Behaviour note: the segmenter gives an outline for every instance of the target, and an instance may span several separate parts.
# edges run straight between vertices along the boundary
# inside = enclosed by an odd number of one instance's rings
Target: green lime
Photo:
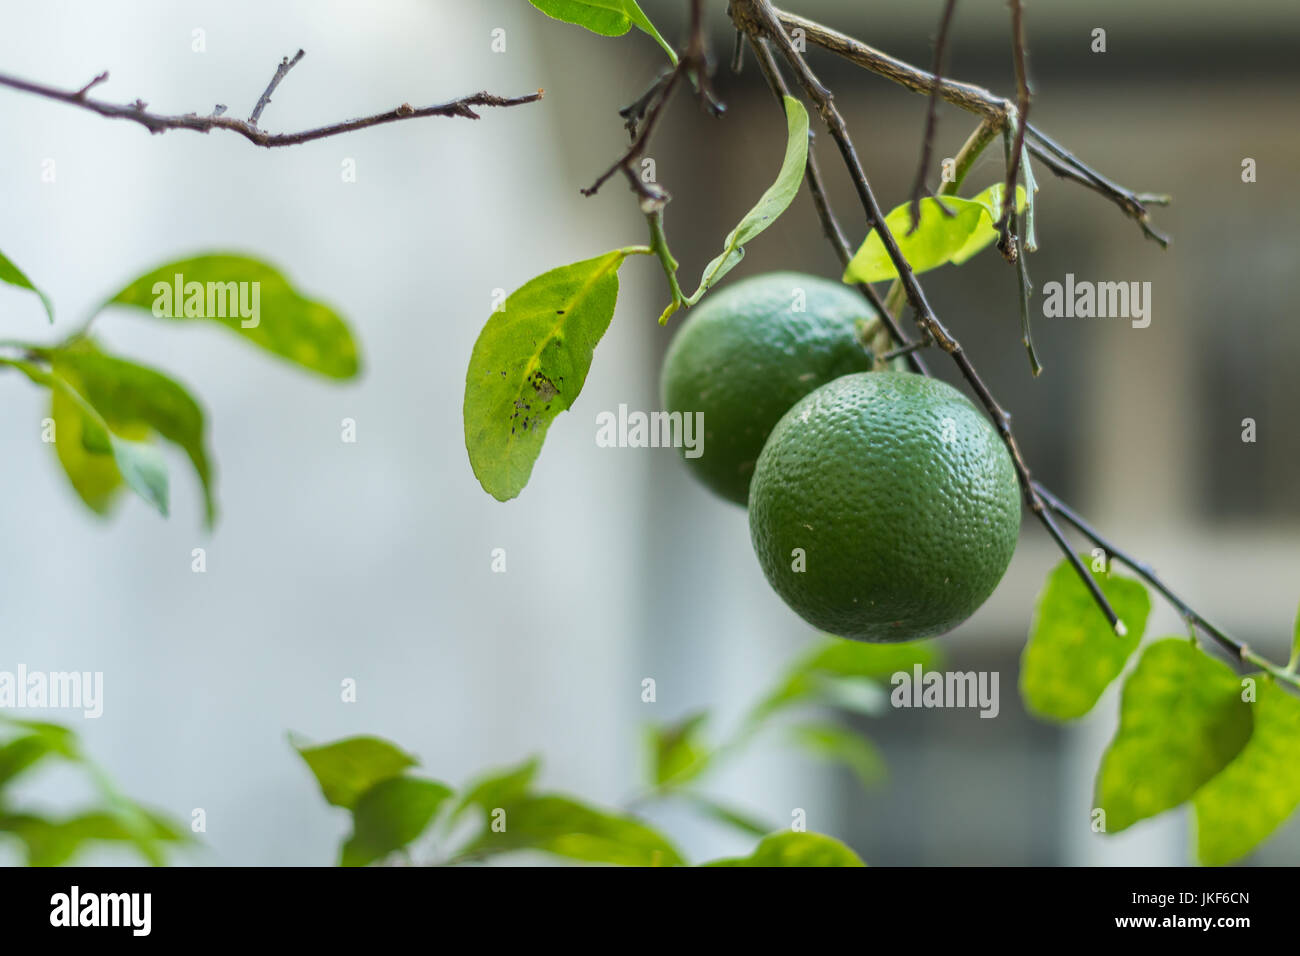
[[[668,412],[703,413],[703,453],[684,459],[694,475],[719,495],[744,506],[756,460],[773,426],[794,403],[817,387],[847,373],[870,369],[873,357],[860,341],[861,327],[876,315],[859,294],[840,283],[795,272],[776,272],[750,278],[711,293],[692,313],[670,345],[661,374],[662,405]]]
[[[1010,562],[1018,537],[1021,509],[1017,477],[1010,455],[993,426],[959,391],[940,381],[903,371],[846,375],[810,393],[790,409],[774,429],[758,461],[750,491],[749,521],[754,549],[769,583],[791,608],[816,628],[838,636],[878,642],[908,641],[945,633],[967,619],[991,595]]]

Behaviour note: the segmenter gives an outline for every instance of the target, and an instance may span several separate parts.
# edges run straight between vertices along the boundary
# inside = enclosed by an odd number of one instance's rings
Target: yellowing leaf
[[[990,187],[975,197],[968,199],[952,196],[928,197],[921,200],[921,214],[918,228],[911,233],[910,202],[898,206],[886,216],[885,223],[914,273],[922,273],[949,263],[962,264],[997,238],[996,223],[1005,186],[999,184]],[[896,278],[897,272],[877,231],[873,230],[864,241],[846,268],[842,278],[845,283],[874,282]],[[1025,188],[1018,186],[1016,191],[1018,211],[1026,208]],[[948,217],[939,206],[940,201],[955,215]]]
[[[585,382],[596,346],[607,330],[615,310],[618,291],[618,271],[629,252],[616,250],[597,257],[557,268],[533,279],[509,296],[501,310],[492,313],[475,343],[467,371],[463,409],[465,442],[473,472],[485,490],[502,502],[517,496],[527,483],[551,422],[574,403]]]

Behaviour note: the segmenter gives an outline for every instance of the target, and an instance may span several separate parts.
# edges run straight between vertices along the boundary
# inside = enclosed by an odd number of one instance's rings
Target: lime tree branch
[[[1010,415],[1000,406],[958,342],[937,317],[890,230],[884,224],[884,217],[831,92],[822,85],[800,52],[796,49],[768,0],[732,0],[731,13],[736,26],[757,40],[766,38],[776,45],[825,123],[840,152],[851,177],[864,212],[868,228],[876,230],[898,274],[924,340],[932,341],[952,358],[997,429],[1012,458],[1026,504],[1068,558],[1112,628],[1121,635],[1127,630],[1096,582],[1068,542],[1052,514],[1037,491],[1010,424]]]
[[[999,131],[1016,111],[1016,105],[980,86],[948,79],[937,80],[933,74],[882,52],[857,39],[795,14],[765,4],[785,30],[800,29],[811,44],[840,56],[911,91],[928,96],[935,89],[941,99],[964,110],[996,121]],[[1145,235],[1163,246],[1167,245],[1168,238],[1150,226],[1148,206],[1167,205],[1171,198],[1160,194],[1136,193],[1117,184],[1094,170],[1031,124],[1025,124],[1024,134],[1029,153],[1041,161],[1059,177],[1070,179],[1104,196],[1137,222]],[[744,17],[751,4],[746,0],[733,5],[733,17]]]
[[[286,57],[282,61],[249,117],[248,123],[253,126],[257,126],[262,113],[267,105],[271,102],[271,95],[290,70],[304,57],[305,51],[300,48],[292,59]]]
[[[898,287],[912,305],[923,333],[942,332],[933,336],[935,343],[949,353],[993,420],[1011,453],[1027,502],[1085,582],[1097,604],[1117,631],[1123,627],[1103,594],[1065,538],[1053,516],[1058,516],[1077,532],[1139,575],[1178,611],[1194,631],[1201,631],[1240,664],[1253,666],[1294,687],[1300,688],[1300,678],[1295,669],[1299,652],[1285,668],[1261,656],[1194,609],[1157,575],[1151,566],[1115,546],[1039,482],[1032,478],[1011,432],[1009,415],[1000,408],[960,347],[934,315],[889,229],[880,229],[882,241],[899,274]],[[732,15],[737,27],[748,35],[774,91],[785,91],[784,82],[767,46],[768,40],[776,43],[836,140],[860,196],[869,226],[874,228],[883,218],[829,91],[823,88],[784,32],[782,19],[766,0],[733,0]],[[978,155],[1016,113],[976,109],[982,121],[963,146],[955,163],[957,181],[945,185],[940,194],[953,193]],[[816,204],[828,237],[842,261],[847,247],[840,227],[823,196]],[[1037,138],[1047,153],[1075,172],[1084,168],[1066,149],[1024,124],[1031,140]],[[1134,195],[1106,180],[1098,191],[1113,196]],[[1167,197],[1136,196],[1139,208],[1141,202],[1167,201]],[[901,334],[895,337],[909,349],[923,343],[909,343]],[[1144,216],[1131,213],[1147,228]],[[824,29],[800,18],[800,23]],[[814,38],[814,30],[807,29],[807,37]]]
[[[89,97],[90,90],[108,79],[108,72],[101,73],[79,89],[63,90],[44,84],[0,73],[0,86],[69,104],[111,119],[121,119],[137,123],[155,135],[171,130],[187,130],[204,133],[214,130],[224,130],[238,134],[254,145],[269,148],[296,145],[362,129],[400,121],[437,116],[479,119],[478,107],[509,107],[535,102],[542,98],[543,91],[516,97],[504,97],[486,92],[480,92],[441,104],[418,108],[405,103],[389,111],[293,133],[270,134],[258,127],[263,110],[270,102],[271,95],[289,70],[304,57],[301,49],[291,60],[285,57],[247,121],[224,115],[227,107],[219,105],[208,115],[193,114],[167,115],[149,111],[145,102],[138,99],[132,103],[121,105]]]
[[[1039,483],[1035,482],[1038,492],[1051,509],[1086,538],[1113,558],[1128,567],[1157,591],[1180,613],[1189,626],[1203,632],[1240,664],[1254,666],[1295,687],[1300,688],[1300,677],[1290,666],[1284,668],[1254,652],[1248,645],[1236,639],[1194,609],[1165,583],[1150,565],[1116,546],[1103,536],[1085,519]]]
[[[1015,218],[1015,188],[1023,152],[1025,129],[1028,120],[1030,105],[1030,94],[1027,77],[1024,46],[1023,13],[1021,0],[1010,0],[1012,23],[1012,36],[1013,58],[1017,87],[1016,121],[1014,125],[1014,139],[1007,159],[1003,209],[999,224],[1001,250],[1010,262],[1020,258],[1011,231]]]
[[[691,0],[689,37],[686,48],[669,69],[658,76],[646,91],[633,102],[619,111],[632,138],[631,143],[621,156],[588,187],[580,191],[585,196],[594,196],[602,186],[621,172],[639,201],[640,209],[646,218],[651,238],[650,248],[659,259],[670,287],[671,302],[661,317],[661,323],[687,301],[676,276],[678,266],[669,249],[663,227],[663,211],[672,196],[655,181],[643,177],[637,169],[671,96],[683,77],[691,83],[700,102],[714,115],[721,115],[725,108],[717,99],[712,89],[703,13],[703,0]]]

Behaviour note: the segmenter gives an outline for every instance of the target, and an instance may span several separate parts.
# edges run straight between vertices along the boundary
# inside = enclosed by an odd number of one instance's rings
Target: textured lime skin
[[[712,490],[735,503],[745,505],[755,463],[773,426],[794,403],[817,387],[847,373],[870,369],[872,356],[858,339],[860,327],[876,313],[856,292],[837,282],[794,272],[776,272],[750,278],[710,294],[691,314],[670,345],[661,373],[661,402],[668,412],[703,413],[704,451],[698,458],[683,458],[693,474]],[[804,293],[803,311],[793,311],[797,289]]]
[[[749,519],[753,546],[769,583],[793,610],[818,629],[838,636],[876,642],[908,641],[943,634],[967,619],[992,593],[1010,563],[1020,527],[1020,494],[1012,460],[992,425],[960,392],[945,383],[903,371],[846,375],[816,390],[794,405],[775,427],[759,459],[750,491]],[[804,550],[806,570],[794,571],[796,548]]]

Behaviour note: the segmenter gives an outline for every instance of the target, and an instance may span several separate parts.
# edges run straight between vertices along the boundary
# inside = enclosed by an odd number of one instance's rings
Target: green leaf
[[[689,794],[685,797],[691,805],[706,816],[754,836],[763,837],[774,829],[767,823],[747,813],[728,806],[712,799],[698,794]]]
[[[18,267],[0,251],[0,281],[16,287],[28,290],[35,293],[40,299],[43,305],[50,323],[54,323],[54,312],[52,303],[48,296],[42,290],[35,286],[22,270]]]
[[[686,717],[678,722],[661,727],[653,727],[649,729],[651,751],[651,780],[657,787],[678,786],[696,777],[707,767],[711,755],[710,748],[701,740],[701,732],[708,713],[700,712]]]
[[[394,777],[375,784],[358,799],[353,810],[354,831],[342,847],[340,866],[362,866],[381,859],[413,842],[424,832],[452,791],[442,783],[411,777]]]
[[[139,439],[153,431],[185,450],[200,480],[204,495],[206,522],[210,527],[215,517],[211,467],[206,444],[204,414],[186,387],[154,369],[103,353],[94,342],[80,338],[60,348],[41,350],[40,355],[51,363],[53,370],[76,388],[116,433]],[[52,410],[58,455],[75,488],[91,508],[102,513],[121,477],[111,457],[88,454],[84,446],[82,416],[77,407],[56,391]],[[66,432],[71,432],[67,441],[57,441]]]
[[[922,273],[949,263],[962,264],[997,238],[996,223],[1005,186],[1000,184],[990,187],[975,197],[968,199],[945,195],[941,201],[955,215],[948,217],[940,207],[940,199],[928,197],[921,200],[921,214],[918,228],[911,233],[910,202],[898,206],[885,217],[886,225],[914,273]],[[896,278],[897,272],[877,231],[873,230],[864,241],[846,268],[842,278],[845,283],[874,282]],[[1025,209],[1026,197],[1024,187],[1016,186],[1018,211]]]
[[[1205,654],[1186,639],[1170,638],[1148,645],[1124,686],[1119,727],[1101,763],[1096,786],[1096,806],[1104,810],[1106,833],[1116,833],[1184,802],[1235,758],[1250,738],[1252,723],[1251,707],[1241,700],[1241,681],[1230,668]]]
[[[839,841],[826,835],[806,832],[782,832],[768,836],[760,842],[754,852],[748,857],[715,860],[701,865],[713,867],[723,866],[734,867],[862,867],[866,864],[849,848]]]
[[[531,790],[540,766],[539,758],[533,757],[515,766],[487,774],[468,787],[451,815],[452,822],[458,819],[469,806],[478,806],[489,810],[514,804],[524,799]]]
[[[297,292],[280,272],[260,260],[235,254],[213,254],[165,263],[134,280],[105,303],[137,307],[171,321],[212,320],[240,335],[249,342],[305,368],[335,379],[353,378],[360,370],[356,344],[344,320],[332,309]]]
[[[77,748],[77,736],[71,731],[52,723],[43,725],[49,730],[41,730],[13,738],[0,745],[0,790],[21,775],[49,757],[61,757],[67,760],[79,760],[80,755]]]
[[[614,37],[624,35],[634,25],[652,38],[664,49],[672,63],[676,65],[677,57],[671,46],[667,44],[634,0],[529,0],[533,6],[551,18],[583,27],[599,35]]]
[[[1288,665],[1288,670],[1295,672],[1300,661],[1300,612],[1298,612],[1294,627],[1292,649]]]
[[[29,814],[0,815],[0,832],[11,833],[26,845],[27,866],[58,866],[66,863],[90,844],[96,842],[130,843],[147,862],[157,865],[165,861],[158,843],[183,842],[183,838],[169,826],[162,825],[160,818],[150,817],[150,822],[158,821],[159,825],[143,830],[121,815],[110,810],[94,810],[63,820],[52,820]]]
[[[551,421],[573,405],[585,382],[596,346],[606,332],[614,313],[618,292],[618,271],[629,251],[616,250],[597,257],[557,268],[533,279],[512,294],[488,320],[475,343],[467,371],[464,404],[465,442],[473,470],[484,489],[502,502],[517,496],[527,483]]]
[[[679,865],[683,860],[664,836],[634,818],[590,807],[564,796],[533,793],[532,787],[538,768],[537,759],[531,759],[517,766],[490,774],[469,787],[449,819],[453,824],[468,806],[476,806],[484,813],[484,824],[477,837],[459,851],[461,857],[476,857],[520,850],[536,850],[583,861],[642,866]]]
[[[770,226],[788,207],[798,193],[805,171],[808,147],[808,118],[806,110],[799,101],[787,95],[784,99],[788,133],[786,150],[780,171],[775,181],[726,238],[723,252],[708,264],[703,273],[700,285],[696,292],[686,300],[688,304],[694,305],[706,291],[743,259],[745,253],[744,246]]]
[[[682,865],[683,859],[665,837],[634,818],[596,809],[564,796],[554,795],[534,795],[505,806],[487,808],[488,820],[480,836],[461,851],[464,855],[490,854],[529,849],[583,861],[630,866],[663,866]],[[494,822],[505,829],[493,829]],[[494,815],[495,810],[505,811]]]
[[[1136,580],[1107,572],[1090,572],[1128,630],[1124,637],[1113,632],[1070,563],[1064,559],[1052,572],[1039,599],[1028,643],[1021,658],[1020,689],[1027,708],[1044,718],[1063,722],[1083,716],[1093,707],[1108,685],[1120,674],[1144,632],[1151,602],[1146,588]]]
[[[916,642],[893,644],[875,644],[830,638],[822,641],[789,669],[774,689],[760,701],[747,720],[751,726],[794,704],[817,702],[857,711],[876,712],[880,695],[852,685],[867,682],[882,686],[888,685],[893,674],[900,671],[911,673],[915,665],[920,664],[925,671],[938,666],[940,655],[931,642]]]
[[[363,795],[379,782],[398,776],[418,761],[388,741],[370,736],[357,736],[314,747],[294,746],[316,777],[327,801],[336,806],[352,809]]]
[[[865,738],[837,724],[821,722],[808,722],[791,728],[796,743],[814,755],[829,761],[842,764],[851,770],[863,787],[869,787],[885,778],[885,764],[877,749]]]
[[[1254,728],[1248,743],[1228,766],[1198,791],[1193,800],[1196,812],[1197,855],[1203,865],[1222,865],[1240,859],[1262,842],[1300,806],[1300,701],[1262,674],[1256,677],[1257,700],[1254,706]]]
[[[70,405],[54,407],[56,424],[61,414],[65,423],[79,416],[78,422],[69,429],[77,437],[65,450],[69,455],[72,444],[89,453],[112,457],[112,464],[128,486],[166,518],[168,511],[168,477],[165,462],[160,452],[151,445],[114,432],[89,402],[64,378],[32,362],[0,357],[0,363],[22,370],[34,383],[51,388],[58,398],[66,399]],[[106,508],[115,484],[105,464],[101,462],[92,476],[93,486],[84,491],[74,477],[74,486],[93,509]]]

